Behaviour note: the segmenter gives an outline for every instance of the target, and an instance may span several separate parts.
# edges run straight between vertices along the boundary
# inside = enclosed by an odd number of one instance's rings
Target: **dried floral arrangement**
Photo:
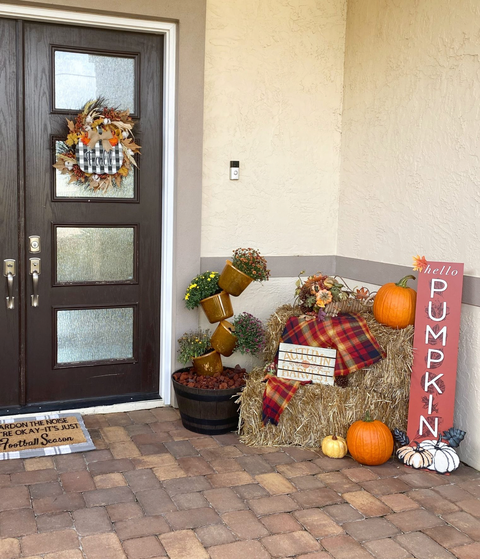
[[[134,125],[128,110],[121,110],[106,106],[103,97],[87,102],[82,110],[76,117],[74,121],[67,119],[68,133],[66,140],[60,142],[57,151],[57,158],[54,167],[62,173],[70,176],[69,183],[75,183],[89,189],[106,191],[113,187],[120,188],[124,177],[128,175],[132,166],[137,166],[133,155],[140,152],[140,146],[135,143],[132,131]]]
[[[347,285],[343,279],[336,276],[328,276],[318,272],[316,274],[308,276],[305,281],[301,277],[305,271],[301,271],[296,282],[295,297],[295,305],[299,307],[302,313],[308,315],[316,316],[318,320],[323,320],[327,316],[335,316],[338,312],[350,310],[354,311],[363,309],[363,305],[371,303],[375,295],[364,287],[351,289]],[[355,302],[361,303],[362,307],[358,309],[355,308]]]

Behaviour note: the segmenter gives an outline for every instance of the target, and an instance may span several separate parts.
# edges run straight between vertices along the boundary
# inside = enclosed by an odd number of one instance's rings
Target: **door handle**
[[[32,290],[33,294],[31,296],[31,307],[39,307],[39,300],[38,287],[39,277],[41,270],[41,258],[30,258],[30,275],[32,275]]]
[[[11,259],[4,259],[4,275],[7,279],[7,290],[6,305],[7,309],[12,310],[14,309],[13,284],[15,275],[16,275],[15,270],[15,260]]]

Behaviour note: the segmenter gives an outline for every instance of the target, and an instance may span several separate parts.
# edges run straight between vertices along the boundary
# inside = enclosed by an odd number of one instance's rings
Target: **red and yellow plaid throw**
[[[333,348],[337,350],[337,355],[334,376],[344,376],[373,364],[386,356],[384,352],[372,334],[364,318],[356,314],[343,314],[336,317],[326,318],[323,322],[313,319],[307,319],[300,317],[291,317],[288,321],[282,334],[280,341],[286,343],[311,346],[316,347]]]
[[[295,393],[300,385],[312,383],[309,381],[297,381],[281,379],[271,374],[267,374],[263,381],[267,380],[263,397],[262,420],[264,426],[270,422],[277,426],[280,416]]]

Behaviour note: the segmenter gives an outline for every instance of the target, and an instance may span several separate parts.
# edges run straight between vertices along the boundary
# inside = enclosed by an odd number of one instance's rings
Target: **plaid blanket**
[[[263,397],[262,420],[264,426],[270,422],[277,426],[280,416],[295,393],[300,385],[312,383],[309,381],[295,381],[282,379],[268,373],[264,379],[266,385]]]
[[[317,347],[330,347],[337,350],[337,355],[334,376],[344,376],[373,364],[386,356],[384,352],[372,334],[364,318],[356,314],[343,314],[336,317],[327,318],[322,322],[314,319],[310,320],[299,317],[290,317],[281,336],[280,342]]]

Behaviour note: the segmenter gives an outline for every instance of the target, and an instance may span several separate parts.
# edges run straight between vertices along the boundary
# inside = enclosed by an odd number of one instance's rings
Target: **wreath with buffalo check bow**
[[[73,121],[67,119],[68,132],[67,139],[57,145],[57,155],[54,167],[62,173],[70,176],[69,183],[83,185],[86,189],[107,191],[111,188],[120,188],[123,180],[129,173],[133,165],[137,167],[133,154],[140,153],[140,146],[135,143],[132,131],[133,127],[133,122],[128,110],[122,111],[115,108],[105,106],[103,97],[86,103],[83,109]]]

